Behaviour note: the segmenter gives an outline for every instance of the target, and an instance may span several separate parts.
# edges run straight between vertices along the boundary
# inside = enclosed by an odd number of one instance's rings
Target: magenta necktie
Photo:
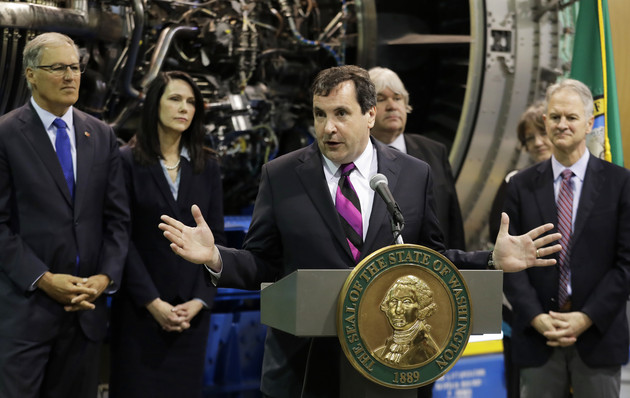
[[[361,208],[358,196],[350,180],[349,175],[356,167],[353,162],[341,166],[341,174],[336,195],[336,201],[335,205],[344,231],[355,262],[359,261],[363,244],[363,232]]]
[[[574,173],[569,169],[565,169],[562,173],[562,177],[561,186],[559,191],[557,204],[558,216],[558,229],[562,236],[559,242],[562,248],[559,254],[559,292],[558,296],[559,300],[559,307],[564,306],[569,298],[568,287],[570,283],[571,272],[569,263],[570,255],[570,245],[572,229],[573,195],[572,184],[571,179]]]

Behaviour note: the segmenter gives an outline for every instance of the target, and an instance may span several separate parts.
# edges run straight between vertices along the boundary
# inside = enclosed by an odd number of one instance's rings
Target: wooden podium
[[[337,335],[336,319],[339,294],[345,282],[352,270],[320,269],[322,270],[300,269],[273,284],[262,284],[261,289],[261,322],[266,325],[300,337],[320,337]],[[481,270],[459,270],[466,281],[472,305],[472,334],[501,333],[501,317],[503,271]],[[377,384],[365,378],[353,368],[345,358],[341,358],[341,397],[347,396],[369,398],[416,398],[416,389],[391,389]]]

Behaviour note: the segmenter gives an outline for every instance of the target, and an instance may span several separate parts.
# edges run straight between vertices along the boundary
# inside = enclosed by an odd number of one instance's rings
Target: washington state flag
[[[590,89],[594,98],[594,114],[595,118],[593,130],[586,140],[591,154],[623,166],[623,151],[622,147],[614,63],[607,0],[580,0],[574,43],[570,77],[585,83]]]

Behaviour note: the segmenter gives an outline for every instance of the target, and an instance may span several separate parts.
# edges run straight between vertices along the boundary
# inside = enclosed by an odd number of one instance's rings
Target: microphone
[[[373,176],[370,180],[370,188],[379,194],[384,201],[390,214],[391,214],[393,222],[400,225],[400,226],[404,225],[404,218],[401,211],[392,194],[388,186],[388,182],[387,177],[382,174],[378,173]]]

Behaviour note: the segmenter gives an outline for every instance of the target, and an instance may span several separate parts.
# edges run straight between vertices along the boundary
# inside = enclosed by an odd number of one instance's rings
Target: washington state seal
[[[354,368],[367,378],[381,385],[393,388],[415,388],[428,384],[445,374],[461,356],[468,341],[471,330],[472,308],[466,283],[459,271],[446,257],[431,249],[417,245],[403,244],[385,247],[367,257],[351,272],[340,293],[337,311],[337,333],[344,353]]]

